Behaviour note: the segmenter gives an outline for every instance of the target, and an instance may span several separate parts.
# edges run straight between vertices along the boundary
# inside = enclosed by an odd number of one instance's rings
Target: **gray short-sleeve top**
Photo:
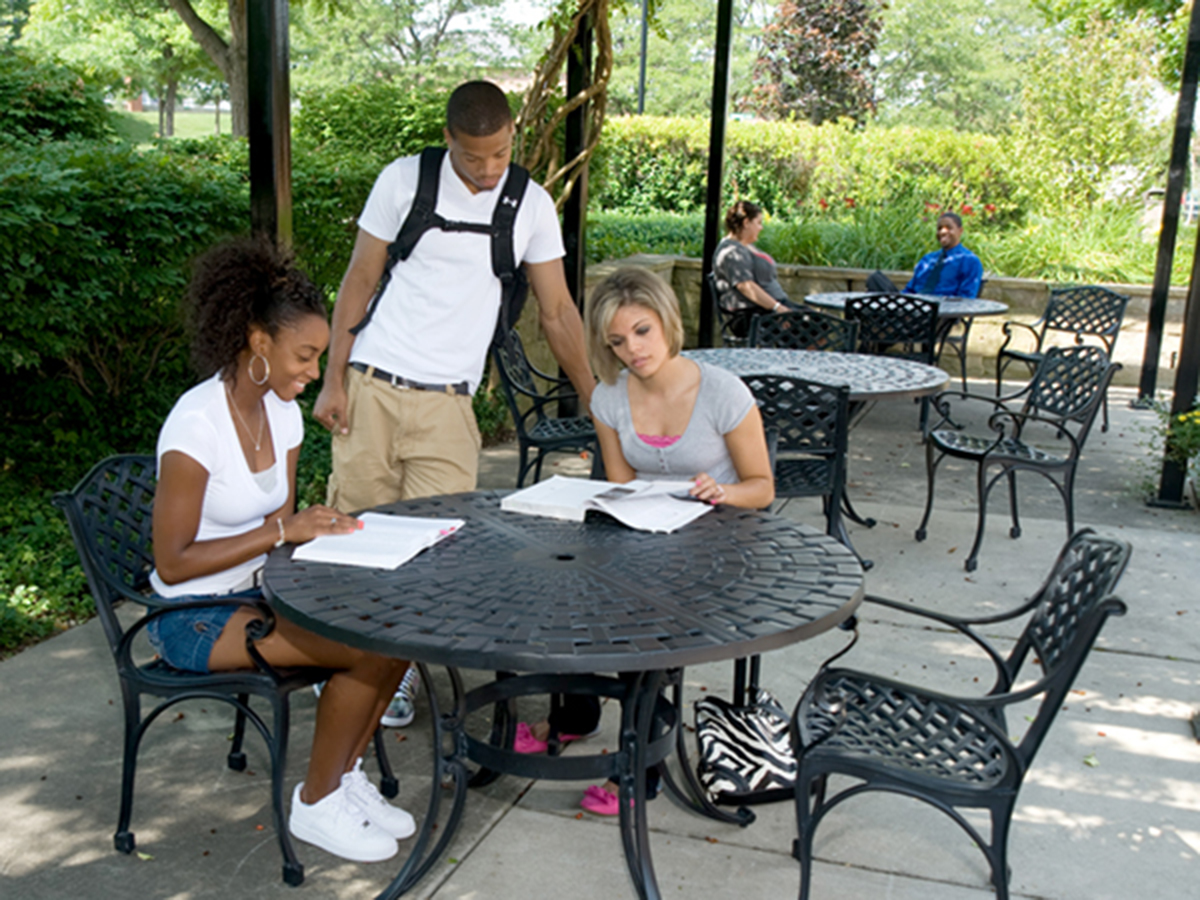
[[[718,483],[729,484],[738,482],[738,474],[729,455],[724,436],[736,428],[755,404],[753,395],[741,379],[728,371],[700,362],[699,366],[701,379],[692,415],[682,436],[672,445],[661,448],[653,447],[638,437],[633,424],[628,397],[628,371],[622,371],[613,385],[598,383],[590,402],[593,417],[617,432],[625,460],[636,472],[638,478],[646,480],[684,480],[706,472]]]

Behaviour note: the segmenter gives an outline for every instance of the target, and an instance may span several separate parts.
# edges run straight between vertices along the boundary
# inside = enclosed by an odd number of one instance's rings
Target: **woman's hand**
[[[305,543],[320,535],[341,534],[349,534],[363,527],[362,523],[355,518],[323,505],[313,505],[296,514],[282,518],[283,534],[288,542],[299,544]]]
[[[726,497],[725,488],[706,473],[702,473],[694,478],[694,485],[689,491],[690,495],[710,504],[714,505],[724,502]]]

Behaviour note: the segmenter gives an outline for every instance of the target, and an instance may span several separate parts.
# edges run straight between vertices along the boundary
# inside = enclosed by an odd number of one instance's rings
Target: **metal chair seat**
[[[530,439],[543,445],[544,449],[552,449],[551,444],[555,441],[563,441],[573,445],[579,443],[581,438],[589,441],[595,439],[595,430],[591,420],[585,417],[564,417],[562,418],[546,418],[536,423],[528,432]]]
[[[994,459],[1009,459],[1050,465],[1066,463],[1068,457],[1064,455],[1054,454],[1012,438],[1003,438],[998,442],[991,438],[949,430],[940,430],[930,433],[930,439],[938,449],[960,458],[977,459],[987,455]]]
[[[818,496],[830,494],[834,489],[833,481],[834,473],[828,459],[795,459],[777,458],[775,465],[775,483],[777,495],[785,497]]]
[[[887,779],[890,771],[897,768],[896,783],[907,783],[919,778],[944,790],[989,792],[1006,784],[1013,786],[1013,775],[1020,768],[1001,727],[990,715],[973,710],[956,698],[945,698],[900,682],[848,670],[834,669],[823,672],[801,702],[797,716],[801,744],[813,747],[812,754],[854,755],[856,769],[872,771],[872,780]]]

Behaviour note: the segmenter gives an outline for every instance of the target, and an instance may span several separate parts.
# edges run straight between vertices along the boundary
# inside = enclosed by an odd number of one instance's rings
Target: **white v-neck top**
[[[197,461],[209,473],[196,540],[205,541],[243,534],[262,525],[266,516],[286,504],[290,488],[287,466],[288,452],[302,443],[304,419],[295,401],[283,401],[271,390],[263,397],[274,458],[271,477],[263,479],[263,472],[252,474],[241,445],[222,381],[218,374],[186,392],[177,402],[160,431],[157,448],[159,465],[166,452],[178,451]],[[225,594],[243,585],[265,562],[265,553],[224,571],[169,585],[162,581],[155,569],[150,578],[154,592],[164,597]]]

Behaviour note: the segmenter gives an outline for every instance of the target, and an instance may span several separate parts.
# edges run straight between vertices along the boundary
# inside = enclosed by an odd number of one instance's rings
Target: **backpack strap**
[[[501,282],[501,308],[497,326],[497,335],[502,335],[519,317],[528,290],[524,272],[515,259],[513,244],[514,225],[529,179],[529,172],[519,165],[510,164],[505,186],[497,201],[491,224],[447,220],[436,213],[440,171],[447,149],[431,146],[421,152],[418,186],[412,205],[393,242],[389,244],[385,268],[376,291],[362,320],[350,330],[351,334],[358,335],[371,320],[390,281],[396,263],[408,259],[423,235],[432,228],[450,232],[468,232],[486,234],[491,238],[492,271]]]

